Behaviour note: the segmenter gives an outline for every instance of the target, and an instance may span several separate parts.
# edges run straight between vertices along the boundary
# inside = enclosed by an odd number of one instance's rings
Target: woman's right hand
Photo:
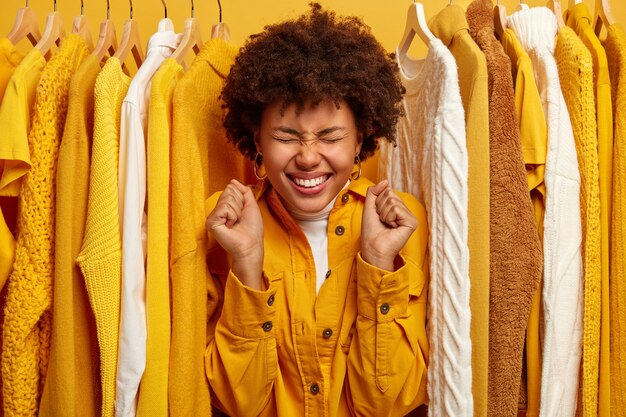
[[[258,290],[262,290],[262,272],[264,252],[263,235],[263,223],[259,208],[251,189],[234,179],[226,186],[215,207],[206,220],[206,229],[230,255],[232,259],[231,269],[243,284]]]

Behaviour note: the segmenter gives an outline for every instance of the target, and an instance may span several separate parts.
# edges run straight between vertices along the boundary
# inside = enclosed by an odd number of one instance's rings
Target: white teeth
[[[301,178],[292,177],[294,182],[298,185],[302,187],[309,188],[314,187],[321,184],[327,180],[327,176],[322,176],[317,178],[311,179],[299,179]]]

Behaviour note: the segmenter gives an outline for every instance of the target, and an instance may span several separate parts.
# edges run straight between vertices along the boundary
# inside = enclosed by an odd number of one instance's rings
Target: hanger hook
[[[53,12],[56,12],[56,2],[57,4],[56,0],[54,0],[53,3]]]
[[[167,6],[165,0],[161,0],[162,3],[164,7],[164,17],[167,18]]]
[[[129,0],[130,6],[130,19],[133,19],[133,5],[132,0]]]
[[[84,2],[85,1],[81,0],[81,13],[80,11],[81,16],[84,15]]]
[[[217,0],[219,9],[219,23],[222,23],[222,8],[220,0]]]
[[[29,0],[26,0],[25,4],[26,2],[26,7],[29,7]]]
[[[195,9],[194,2],[195,1],[191,0],[191,17],[194,18],[195,16]]]
[[[107,0],[107,20],[110,20],[110,4],[109,0]]]

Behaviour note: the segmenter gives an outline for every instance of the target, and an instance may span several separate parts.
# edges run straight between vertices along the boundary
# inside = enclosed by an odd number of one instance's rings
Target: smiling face
[[[349,179],[354,166],[354,158],[359,154],[361,143],[361,136],[357,130],[353,112],[345,102],[341,102],[338,109],[333,101],[327,100],[315,106],[307,104],[298,113],[296,103],[286,107],[281,115],[281,102],[272,103],[264,110],[259,130],[255,132],[255,142],[257,149],[263,156],[263,163],[268,179],[280,196],[287,207],[308,213],[316,213],[325,208],[343,188]]]

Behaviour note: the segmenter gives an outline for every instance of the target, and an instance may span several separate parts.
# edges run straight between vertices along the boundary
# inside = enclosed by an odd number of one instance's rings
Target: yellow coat
[[[94,90],[94,127],[91,158],[87,215],[82,246],[77,261],[85,278],[85,282],[97,328],[97,335],[100,351],[100,370],[102,390],[101,416],[110,417],[114,415],[115,386],[117,365],[117,353],[120,311],[121,249],[118,178],[119,134],[121,105],[130,84],[130,78],[123,73],[119,59],[113,57],[108,59],[96,80]]]
[[[488,79],[487,66],[484,54],[471,37],[463,8],[455,4],[445,8],[430,21],[429,25],[434,34],[449,48],[457,63],[460,92],[465,114],[468,161],[468,239],[471,288],[470,296],[471,322],[470,334],[472,346],[472,389],[475,417],[487,417],[489,330],[489,290],[490,216],[489,195],[490,191],[489,148]]]
[[[596,107],[598,154],[600,187],[601,245],[601,311],[600,326],[592,333],[590,328],[585,328],[585,339],[583,347],[582,384],[582,393],[583,417],[593,416],[606,417],[610,416],[610,366],[609,281],[609,254],[612,181],[613,136],[611,90],[607,58],[604,49],[591,27],[592,18],[585,3],[581,2],[566,12],[565,20],[568,26],[574,29],[590,52],[593,60]]]
[[[528,183],[528,188],[533,205],[536,224],[540,239],[542,239],[546,191],[544,177],[547,152],[547,127],[540,96],[537,88],[531,59],[511,28],[507,28],[503,33],[501,41],[504,49],[512,63],[514,83],[515,105],[520,128],[520,136]],[[539,412],[541,389],[541,366],[542,368],[540,337],[541,299],[542,286],[540,284],[532,302],[526,338],[526,417],[539,417]]]
[[[215,191],[223,189],[232,177],[247,183],[250,179],[243,174],[250,165],[231,144],[227,142],[222,122],[224,112],[218,99],[225,79],[237,53],[237,48],[221,39],[215,38],[208,41],[186,73],[181,77],[174,90],[173,103],[173,126],[171,154],[171,173],[172,195],[170,267],[172,322],[169,380],[169,404],[171,416],[209,416],[211,412],[208,385],[203,370],[203,355],[206,344],[207,319],[213,315],[216,300],[207,297],[206,239],[204,201]]]
[[[328,270],[325,282],[317,294],[315,265],[307,238],[283,206],[278,195],[266,181],[257,190],[257,199],[263,220],[265,257],[263,271],[269,290],[257,291],[243,285],[230,270],[227,254],[212,239],[207,255],[212,277],[209,284],[217,289],[218,309],[212,320],[210,339],[206,352],[206,371],[215,404],[232,417],[253,415],[278,417],[297,416],[402,416],[426,401],[426,385],[428,345],[425,327],[428,286],[427,242],[428,233],[425,209],[409,194],[399,193],[416,218],[419,226],[400,253],[405,264],[395,272],[383,271],[368,264],[360,257],[360,239],[363,205],[367,189],[372,183],[363,178],[351,183],[337,199],[329,217],[328,230]],[[215,194],[207,202],[207,214],[213,210],[219,196]]]
[[[165,60],[154,75],[151,82],[147,145],[147,193],[149,197],[147,201],[148,223],[146,270],[146,310],[147,330],[146,367],[140,383],[137,417],[168,417],[168,382],[171,326],[170,317],[169,265],[170,195],[170,139],[172,135],[172,98],[175,86],[183,73],[183,67],[171,58]]]
[[[84,278],[75,260],[79,253],[83,240],[87,209],[90,155],[93,130],[94,106],[94,85],[101,68],[99,57],[89,55],[72,78],[69,94],[68,112],[59,152],[56,185],[55,249],[52,333],[50,361],[47,378],[40,404],[39,417],[56,416],[59,410],[71,416],[95,417],[100,415],[101,399],[99,352],[96,334],[95,322],[85,287]]]
[[[626,35],[621,25],[615,24],[608,28],[605,46],[609,65],[614,113],[613,191],[613,210],[612,215],[610,288],[611,340],[611,415],[618,417],[626,416],[626,320],[624,320],[624,307],[626,303],[626,286],[624,282],[626,275],[626,114],[624,110],[626,103]]]
[[[35,415],[48,364],[51,333],[52,288],[54,265],[55,183],[58,151],[66,115],[70,79],[88,52],[85,42],[79,35],[71,34],[64,39],[58,51],[43,69],[37,91],[32,126],[29,136],[30,157],[32,166],[24,180],[19,201],[18,234],[14,267],[8,283],[3,337],[2,368],[5,415]]]

